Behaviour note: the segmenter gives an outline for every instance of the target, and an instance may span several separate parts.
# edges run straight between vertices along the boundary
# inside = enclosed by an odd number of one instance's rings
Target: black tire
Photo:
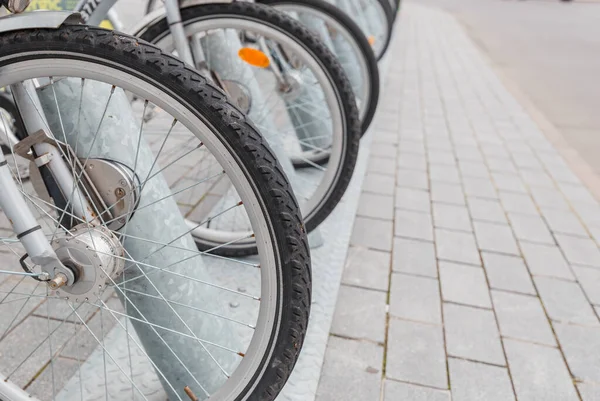
[[[308,51],[321,66],[336,90],[339,104],[343,113],[346,134],[344,138],[342,158],[337,170],[336,177],[330,188],[317,207],[310,213],[304,216],[306,229],[309,233],[328,217],[340,200],[349,184],[356,162],[361,134],[361,130],[357,107],[351,85],[336,57],[315,35],[302,25],[285,14],[272,7],[256,3],[234,2],[190,6],[181,9],[181,16],[184,26],[196,21],[219,18],[232,18],[252,21],[269,26],[290,37]],[[169,33],[169,27],[166,18],[162,18],[146,27],[135,35],[149,42],[155,42]],[[230,245],[219,248],[219,253],[230,256],[238,256],[252,254],[256,249],[242,246]],[[210,249],[218,245],[201,238],[197,238],[197,243],[200,250]],[[321,159],[313,162],[325,162],[330,156],[326,152]]]
[[[216,136],[231,153],[232,157],[245,173],[267,222],[274,248],[279,252],[275,256],[278,281],[277,310],[277,330],[273,330],[268,341],[268,351],[261,360],[260,367],[234,400],[273,401],[290,375],[298,356],[306,333],[311,299],[311,275],[308,243],[298,204],[280,165],[266,142],[241,112],[229,102],[224,93],[178,59],[162,53],[160,49],[133,37],[98,28],[72,25],[54,29],[29,29],[0,34],[0,68],[18,61],[54,59],[83,60],[103,66],[120,69],[145,81],[178,100],[194,115],[213,128]]]
[[[332,18],[345,28],[361,50],[367,65],[369,75],[371,91],[371,97],[367,100],[366,112],[361,122],[363,136],[369,127],[376,111],[379,99],[380,83],[379,71],[376,58],[366,37],[360,28],[347,14],[337,7],[322,0],[258,0],[259,3],[265,4],[277,8],[278,5],[300,5],[311,8]]]
[[[377,0],[380,4],[385,14],[386,18],[388,22],[388,33],[381,53],[378,57],[378,61],[385,55],[389,47],[390,42],[392,37],[393,29],[395,18],[395,13],[389,1],[390,0]]]

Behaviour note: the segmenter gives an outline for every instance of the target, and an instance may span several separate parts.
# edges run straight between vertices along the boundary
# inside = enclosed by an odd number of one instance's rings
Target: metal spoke
[[[215,215],[208,219],[206,219],[175,238],[166,245],[155,250],[149,254],[140,261],[136,261],[136,263],[141,263],[143,262],[152,256],[166,247],[190,233],[208,222],[213,218],[217,217],[238,206],[242,205],[241,201],[235,205],[230,208],[225,210],[222,212]],[[129,269],[127,265],[124,270]]]
[[[176,262],[161,268],[151,265],[129,259],[123,257],[115,256],[116,258],[120,258],[135,263],[133,264],[152,268],[155,271],[148,274],[163,272],[178,276],[216,288],[229,292],[230,292],[257,300],[261,298],[256,297],[212,283],[206,282],[206,281],[183,275],[182,274],[167,270],[168,268],[191,259],[200,255],[204,254],[204,252],[199,252],[199,253]],[[205,252],[208,252],[224,246],[230,245],[241,240],[253,237],[253,233],[241,238],[222,244]],[[145,276],[141,275],[124,281],[125,284]]]
[[[7,380],[11,376],[24,364],[25,364],[28,359],[44,344],[46,340],[50,338],[50,336],[60,329],[65,322],[66,322],[68,318],[72,316],[74,312],[72,312],[67,316],[65,317],[60,325],[57,325],[57,327],[49,333],[47,337],[46,337],[23,359],[20,364],[15,367],[7,377]],[[77,308],[82,307],[80,306],[84,304],[80,304]],[[51,352],[51,359],[53,355]]]
[[[171,248],[179,250],[184,250],[189,252],[193,252],[194,255],[201,255],[208,256],[233,262],[253,267],[260,267],[260,263],[254,263],[236,259],[214,254],[207,254],[200,251],[194,250],[187,248],[171,245],[164,243],[152,240],[131,235],[127,234],[120,233],[120,236],[130,238]]]
[[[89,332],[99,345],[103,349],[105,353],[104,355],[108,355],[113,362],[125,376],[132,384],[142,397],[147,401],[148,401],[147,397],[143,393],[135,384],[132,379],[133,378],[128,377],[121,367],[117,362],[114,357],[110,354],[102,343],[98,339],[91,329],[87,325],[75,310],[72,305],[68,304],[74,312],[77,317],[81,322],[88,330]]]
[[[148,358],[149,361],[156,370],[162,377],[167,384],[171,389],[174,395],[175,393],[179,400],[182,401],[181,397],[177,393],[171,383],[167,379],[165,375],[146,352],[143,348],[138,342],[129,332],[123,325],[120,320],[116,317],[112,311],[104,301],[100,300],[105,310],[107,310],[119,325],[125,330],[129,340],[133,341],[143,355]],[[205,391],[206,395],[210,396],[202,386],[201,387],[203,391]],[[129,363],[132,364],[131,355],[130,357]],[[126,320],[126,324],[129,319],[124,319]],[[129,348],[129,342],[128,345]]]
[[[114,314],[126,317],[131,320],[137,321],[143,324],[169,332],[183,337],[192,339],[197,341],[203,344],[210,345],[223,350],[230,352],[239,356],[245,356],[244,352],[237,351],[227,347],[211,341],[198,338],[198,337],[193,334],[188,334],[180,332],[176,330],[165,327],[161,325],[137,318],[112,309],[95,304],[91,304],[91,305],[102,308],[109,311]]]
[[[255,326],[248,324],[232,318],[229,318],[225,316],[196,307],[178,302],[170,299],[166,299],[165,301],[171,304],[175,305],[180,306],[194,310],[213,316],[221,318],[241,325],[255,330]],[[156,299],[162,299],[161,297],[130,289],[124,289],[125,292],[129,292],[148,297]]]

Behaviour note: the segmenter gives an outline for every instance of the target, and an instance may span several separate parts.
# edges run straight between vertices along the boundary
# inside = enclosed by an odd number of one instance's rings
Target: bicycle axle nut
[[[49,281],[49,285],[52,290],[56,290],[66,284],[68,280],[67,276],[63,273],[58,273],[53,279]]]

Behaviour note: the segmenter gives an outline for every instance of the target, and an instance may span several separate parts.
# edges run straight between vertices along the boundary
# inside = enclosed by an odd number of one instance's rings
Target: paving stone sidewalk
[[[320,401],[341,400],[375,401],[418,400],[600,400],[600,250],[600,206],[493,71],[460,25],[450,16],[438,10],[405,3],[391,49],[393,59],[376,121],[369,168],[364,184],[316,400]]]

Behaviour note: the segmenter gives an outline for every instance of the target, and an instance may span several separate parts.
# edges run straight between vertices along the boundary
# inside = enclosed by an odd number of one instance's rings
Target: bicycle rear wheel
[[[0,34],[0,88],[35,79],[51,138],[93,208],[97,219],[92,225],[75,215],[71,204],[43,172],[29,183],[22,181],[18,170],[12,170],[17,186],[57,253],[66,261],[83,254],[69,266],[76,276],[75,283],[51,292],[45,284],[26,277],[9,276],[0,282],[0,398],[6,401],[31,400],[30,395],[45,400],[109,399],[113,400],[156,399],[187,400],[192,393],[201,399],[228,401],[274,399],[289,376],[300,351],[308,321],[311,277],[308,246],[298,206],[281,166],[254,126],[229,102],[224,94],[180,61],[133,37],[85,26],[65,26],[56,30],[34,29]],[[227,210],[218,211],[222,215],[237,213],[246,216],[258,254],[254,260],[228,258],[216,255],[212,249],[199,253],[182,218],[187,195],[206,200],[215,185],[225,185],[236,198]],[[0,232],[3,268],[23,273],[18,260],[24,252],[17,238],[4,228]],[[161,116],[147,122],[145,117],[152,104]],[[206,221],[215,217],[210,206]]]

